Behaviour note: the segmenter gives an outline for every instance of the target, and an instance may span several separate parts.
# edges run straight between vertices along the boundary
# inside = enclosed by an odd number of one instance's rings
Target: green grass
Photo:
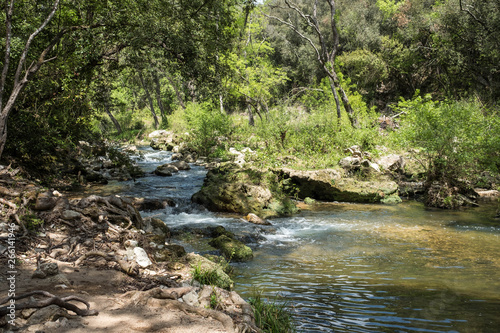
[[[200,284],[205,285],[215,286],[219,287],[223,289],[227,289],[227,281],[223,280],[217,270],[218,269],[202,269],[200,265],[195,266],[192,274],[194,280],[198,281]]]
[[[289,310],[288,304],[285,302],[281,302],[278,296],[270,300],[263,299],[261,292],[256,292],[254,296],[249,298],[249,304],[253,307],[256,325],[265,332],[272,333],[287,333],[296,332],[296,331],[292,316]]]

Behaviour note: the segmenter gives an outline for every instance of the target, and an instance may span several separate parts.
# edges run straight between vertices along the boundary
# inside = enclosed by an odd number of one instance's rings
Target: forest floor
[[[13,331],[24,332],[70,332],[74,333],[93,332],[160,332],[191,333],[228,332],[233,330],[225,328],[222,322],[211,317],[192,312],[176,305],[179,301],[171,300],[167,303],[157,302],[150,302],[146,305],[137,305],[130,301],[130,294],[123,291],[134,289],[136,283],[134,279],[119,271],[111,269],[99,269],[91,267],[83,267],[75,268],[72,263],[58,262],[59,269],[71,284],[65,288],[58,284],[57,278],[36,279],[30,278],[37,266],[35,260],[23,260],[23,264],[17,267],[16,286],[16,294],[18,295],[37,290],[43,290],[62,298],[67,296],[74,295],[88,301],[91,310],[97,310],[100,314],[93,316],[79,316],[70,314],[56,305],[46,307],[43,311],[39,310],[36,319],[31,316],[35,309],[26,309],[18,312],[18,316],[25,317],[30,316],[21,329],[9,328]],[[7,284],[1,283],[0,295],[7,295]],[[1,333],[9,330],[0,328]],[[8,276],[3,276],[1,280],[5,280]]]
[[[156,229],[146,233],[147,220],[143,220],[131,200],[114,196],[105,197],[93,196],[77,199],[69,199],[56,191],[49,190],[11,173],[0,173],[0,320],[0,333],[7,332],[165,332],[188,333],[231,332],[261,332],[254,324],[252,307],[236,293],[213,286],[204,286],[193,282],[192,270],[200,256],[192,254],[173,254],[175,247],[169,249],[164,234]],[[132,241],[143,250],[152,261],[146,269],[139,262],[139,255],[131,257],[126,243]],[[168,254],[168,259],[156,260],[156,255],[162,251]],[[10,310],[13,292],[15,295],[15,311]]]

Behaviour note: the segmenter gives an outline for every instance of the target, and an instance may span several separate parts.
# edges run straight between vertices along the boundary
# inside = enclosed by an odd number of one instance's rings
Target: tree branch
[[[17,86],[20,77],[25,63],[28,52],[32,42],[37,35],[43,30],[52,18],[56,11],[59,4],[60,0],[56,0],[53,5],[52,9],[50,13],[40,27],[35,30],[29,37],[26,43],[20,59],[18,65],[15,75],[14,80],[14,86]]]
[[[469,14],[475,21],[482,25],[485,30],[489,33],[491,33],[490,29],[487,27],[486,23],[477,18],[468,8],[465,8],[465,6],[463,6],[462,0],[459,0],[460,10],[465,12]],[[472,6],[468,5],[466,6],[469,7],[473,8]]]
[[[3,96],[5,84],[8,72],[9,65],[10,59],[10,48],[12,36],[12,16],[13,12],[14,0],[11,0],[10,4],[6,8],[6,40],[5,55],[4,64],[0,81],[0,110],[2,110],[3,102]]]

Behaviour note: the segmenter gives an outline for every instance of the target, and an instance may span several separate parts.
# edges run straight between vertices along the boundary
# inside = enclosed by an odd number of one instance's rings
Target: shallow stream
[[[425,209],[422,204],[410,201],[394,206],[371,204],[319,203],[293,217],[269,220],[273,225],[268,227],[256,226],[235,217],[211,213],[191,203],[189,198],[201,187],[206,171],[194,165],[191,171],[182,171],[172,177],[159,177],[150,173],[159,165],[170,161],[170,153],[147,149],[139,163],[149,175],[136,181],[114,183],[100,189],[101,194],[111,193],[151,198],[173,198],[178,206],[151,212],[143,212],[143,216],[153,215],[164,220],[170,228],[185,225],[222,225],[237,234],[259,234],[263,240],[249,245],[254,249],[255,260],[245,263],[235,263],[235,290],[244,297],[249,297],[257,290],[262,290],[265,296],[280,294],[287,299],[299,332],[500,332],[500,222],[493,219],[496,206],[492,203],[471,210],[459,212]],[[204,252],[208,249],[205,245],[182,244],[189,250]]]

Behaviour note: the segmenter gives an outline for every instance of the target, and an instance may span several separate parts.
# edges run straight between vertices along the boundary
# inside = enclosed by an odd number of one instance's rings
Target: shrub
[[[229,116],[217,109],[212,107],[209,103],[204,103],[200,104],[196,103],[189,103],[184,112],[184,118],[191,134],[191,146],[203,155],[208,156],[211,148],[216,145],[220,138],[224,137],[228,137],[231,133],[232,128]]]

